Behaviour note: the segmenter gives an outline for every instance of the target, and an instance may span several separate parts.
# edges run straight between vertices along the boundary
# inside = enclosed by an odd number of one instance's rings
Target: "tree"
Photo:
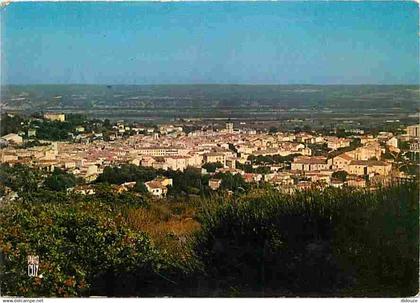
[[[32,124],[37,127],[37,139],[54,141],[67,140],[69,137],[69,133],[73,131],[74,128],[71,123],[67,122],[68,121],[63,122],[59,121],[36,121]]]
[[[264,164],[278,164],[292,161],[295,157],[299,156],[301,154],[291,154],[286,156],[282,156],[278,154],[274,155],[265,155],[267,156],[260,155],[256,156],[252,155],[249,156],[248,159],[253,164],[259,165]]]
[[[242,170],[247,173],[253,173],[254,171],[254,167],[253,169],[252,165],[248,164],[243,164],[237,161],[236,162],[236,166],[237,168]]]
[[[46,178],[43,183],[44,187],[50,190],[57,191],[63,191],[75,186],[77,184],[77,180],[75,176],[64,171],[58,168],[56,168],[51,175]]]
[[[266,166],[260,166],[256,168],[255,171],[256,173],[263,174],[267,174],[271,172],[270,167]]]
[[[173,182],[173,186],[170,187],[168,191],[168,195],[174,196],[185,195],[191,195],[208,194],[208,176],[201,176],[201,170],[193,167],[189,167],[182,172],[180,171],[176,171],[168,170],[161,173],[168,178],[172,178]]]
[[[144,233],[132,231],[118,223],[120,219],[100,204],[96,203],[60,204],[32,204],[12,203],[1,209],[0,244],[3,261],[0,265],[2,274],[1,287],[4,295],[19,296],[84,296],[98,293],[104,295],[113,295],[113,288],[118,287],[119,281],[136,279],[134,283],[140,288],[146,285],[151,280],[158,278],[158,265],[162,263],[158,252]],[[30,255],[38,255],[40,260],[39,271],[40,277],[29,278],[26,271],[27,263],[26,257]]]
[[[142,207],[148,207],[149,203],[146,195],[141,195],[134,191],[126,191],[119,193],[115,191],[115,185],[110,185],[106,183],[100,183],[95,185],[95,195],[87,198],[89,200],[96,202],[100,202],[109,206],[113,209],[121,209],[121,207],[129,206]]]
[[[284,293],[303,296],[314,293],[330,296],[342,295],[347,296],[411,296],[418,293],[418,271],[419,259],[418,184],[412,182],[379,190],[375,192],[346,189],[326,189],[322,191],[298,192],[292,195],[284,195],[269,191],[258,194],[253,192],[246,196],[230,198],[215,198],[207,204],[198,216],[202,226],[194,241],[194,250],[211,279],[219,281],[219,287],[231,288],[234,284],[242,296],[250,296],[271,291],[271,295],[278,295]]]
[[[345,130],[346,129],[340,129],[342,128],[336,130],[336,136],[340,138],[344,138],[348,137],[348,135]]]
[[[401,139],[398,143],[398,147],[402,150],[409,150],[410,148],[410,143],[407,141],[401,141]]]
[[[230,173],[220,173],[215,176],[216,178],[220,178],[222,180],[221,187],[222,189],[234,191],[245,191],[249,189],[249,184],[245,182],[243,178],[240,174],[236,174],[234,175]]]
[[[343,182],[346,181],[348,174],[346,171],[337,171],[332,174],[332,177],[338,179]]]
[[[137,181],[144,182],[149,181],[153,179],[157,176],[157,171],[154,169],[140,166],[136,166],[131,164],[125,164],[118,167],[113,167],[109,166],[104,168],[103,172],[97,178],[96,182],[104,182],[112,184],[121,184],[126,182],[130,182]]]
[[[230,150],[234,152],[234,153],[238,153],[238,151],[234,144],[230,143],[228,144],[229,150]]]
[[[79,125],[85,125],[87,118],[85,115],[81,114],[67,114],[66,117],[66,121],[72,125],[72,128]]]
[[[18,133],[22,128],[22,123],[24,120],[21,116],[17,115],[10,115],[6,113],[2,115],[1,120],[1,136],[11,133]]]
[[[112,129],[112,126],[109,119],[105,119],[103,125],[104,128],[108,130]]]
[[[220,162],[210,162],[206,163],[201,167],[205,169],[209,172],[213,173],[219,168],[223,168],[223,164]]]
[[[147,187],[145,186],[144,182],[137,181],[133,189],[135,192],[142,193],[148,193]]]
[[[18,164],[12,167],[5,164],[0,165],[0,183],[4,184],[5,186],[9,187],[14,191],[18,192],[18,194],[23,193],[30,193],[38,190],[38,186],[42,179],[42,175],[41,171],[33,169],[25,165]]]

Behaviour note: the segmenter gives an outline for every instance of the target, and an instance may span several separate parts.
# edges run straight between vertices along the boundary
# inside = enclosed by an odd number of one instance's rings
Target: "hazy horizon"
[[[6,84],[1,84],[0,86],[385,86],[419,86],[420,88],[420,83],[414,84],[409,83],[407,84],[401,84],[397,83],[393,84],[373,84],[365,83],[345,84],[347,83],[339,84],[331,84],[327,83],[323,84],[299,83],[288,84],[278,83],[266,83],[262,84],[256,83],[164,83],[142,84],[129,84],[119,83],[115,84],[111,83],[8,83]]]
[[[419,85],[418,4],[413,2],[178,2],[174,3],[148,2],[87,2],[81,3],[28,2],[10,4],[1,11],[2,33],[2,85],[57,85],[61,84],[78,85],[236,85]]]

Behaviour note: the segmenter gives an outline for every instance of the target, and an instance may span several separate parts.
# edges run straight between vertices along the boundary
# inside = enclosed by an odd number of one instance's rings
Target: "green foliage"
[[[48,186],[38,186],[42,181],[66,174],[58,170],[51,174],[19,165],[12,167],[2,165],[0,171],[0,188],[4,192],[6,186],[19,193],[19,199],[2,204],[0,211],[1,288],[4,294],[16,296],[87,296],[91,295],[130,296],[176,295],[181,296],[250,296],[304,295],[319,296],[390,296],[403,297],[413,295],[418,291],[419,218],[418,183],[403,183],[373,191],[328,188],[321,191],[306,191],[284,196],[265,183],[251,187],[240,175],[216,174],[222,181],[222,190],[208,200],[202,197],[208,194],[208,176],[201,176],[199,170],[190,168],[183,172],[175,171],[162,172],[166,177],[173,178],[172,197],[168,200],[154,201],[142,192],[145,173],[142,169],[125,168],[124,178],[139,178],[137,190],[118,193],[115,185],[104,183],[94,184],[96,194],[86,196],[53,190]],[[28,255],[39,255],[42,278],[29,278],[26,271]],[[223,190],[230,190],[242,194],[227,195]],[[185,195],[190,195],[190,199],[178,199]],[[151,169],[152,174],[162,173]]]
[[[35,121],[30,125],[37,128],[37,138],[41,140],[58,141],[67,140],[69,137],[69,133],[73,131],[73,125],[67,121],[63,122],[59,121],[50,121],[45,120],[41,121]]]
[[[243,164],[237,161],[236,162],[236,168],[237,168],[244,171],[246,173],[253,173],[254,171],[254,169],[251,164]]]
[[[332,150],[328,148],[328,144],[326,143],[322,143],[324,144],[306,144],[306,147],[310,148],[313,156],[327,156],[329,151]]]
[[[75,186],[77,184],[77,180],[75,176],[73,174],[64,172],[64,171],[58,168],[56,168],[51,175],[50,175],[45,179],[43,184],[47,189],[55,191],[63,191]]]
[[[352,134],[347,133],[345,129],[337,129],[336,132],[336,136],[340,138],[345,138],[351,135]]]
[[[4,295],[21,296],[72,296],[91,295],[98,291],[103,292],[105,287],[114,287],[131,272],[136,277],[140,288],[156,275],[160,262],[159,254],[145,234],[141,233],[136,233],[120,225],[118,217],[114,217],[112,213],[100,204],[78,204],[74,205],[52,204],[40,204],[12,203],[3,208],[0,213],[1,222],[0,231],[0,242],[3,261],[1,270],[2,274],[1,287]],[[40,259],[39,273],[42,277],[27,277],[27,255],[38,255]]]
[[[163,175],[169,178],[173,178],[173,186],[169,188],[168,194],[172,196],[195,195],[206,195],[209,193],[208,182],[209,176],[201,176],[201,170],[196,168],[188,167],[184,172],[178,171],[171,171],[171,170],[163,172]]]
[[[271,170],[269,166],[266,166],[262,165],[255,168],[250,164],[243,164],[237,161],[236,163],[236,167],[239,169],[243,170],[246,173],[256,173],[265,174],[270,173]]]
[[[111,130],[112,128],[112,127],[111,123],[109,119],[105,119],[103,125],[103,127],[107,130]]]
[[[348,174],[346,171],[337,171],[332,174],[333,179],[334,178],[339,179],[339,180],[344,182],[345,181],[346,181]]]
[[[72,132],[76,126],[85,124],[86,118],[85,116],[77,114],[67,114],[65,122],[43,120],[42,115],[33,115],[36,120],[28,119],[22,116],[16,115],[12,117],[6,114],[2,115],[1,136],[10,133],[16,133],[27,130],[29,128],[36,128],[36,137],[41,140],[57,141],[66,140],[69,138],[68,133]],[[41,145],[38,141],[33,141],[26,147]]]
[[[112,166],[105,167],[102,174],[98,176],[96,182],[103,182],[113,184],[121,184],[126,182],[130,182],[134,181],[143,182],[149,181],[157,177],[157,171],[152,168],[150,168],[128,164],[124,164],[119,167],[110,167]]]
[[[403,172],[404,172],[409,175],[414,176],[418,178],[420,175],[420,168],[419,164],[408,164],[403,166],[402,166],[400,170]]]
[[[147,187],[145,186],[144,182],[137,181],[133,189],[136,192],[146,194],[148,193]]]
[[[255,173],[260,174],[267,174],[271,172],[270,167],[266,166],[260,166],[256,168],[255,169]]]
[[[87,116],[80,114],[66,114],[66,121],[73,126],[71,127],[73,128],[79,125],[83,125],[86,123],[87,117]]]
[[[18,146],[18,149],[24,149],[31,148],[37,146],[46,146],[50,144],[48,143],[41,143],[39,140],[35,139],[37,140],[26,141],[22,144]]]
[[[119,193],[115,191],[112,187],[107,184],[99,184],[95,186],[95,190],[96,194],[92,197],[88,197],[85,199],[95,201],[99,201],[106,204],[111,206],[112,208],[119,209],[123,206],[149,207],[149,202],[148,195],[141,195],[135,192],[123,192]]]
[[[6,189],[4,185],[2,184],[0,184],[0,197],[3,197],[6,193]]]
[[[383,159],[394,160],[396,156],[393,155],[389,150],[389,148],[387,148],[386,147],[385,152],[382,156]]]
[[[1,164],[0,167],[0,183],[6,186],[19,193],[30,193],[38,190],[38,186],[42,179],[42,174],[40,171],[32,169],[24,165],[18,164],[12,167],[5,164]]]
[[[398,148],[402,150],[409,150],[410,148],[410,143],[407,141],[403,141],[399,140],[398,144]]]
[[[219,168],[223,168],[223,164],[219,162],[210,163],[210,162],[208,163],[206,163],[201,167],[207,170],[207,172],[213,173]]]
[[[273,164],[279,164],[287,162],[291,162],[296,156],[299,156],[299,154],[291,154],[286,156],[276,155],[269,155],[265,156],[259,155],[260,156],[249,155],[248,160],[252,162],[251,163],[256,165]]]
[[[230,143],[228,144],[229,150],[230,150],[234,152],[234,153],[238,153],[238,151],[234,144]]]
[[[352,199],[343,200],[341,210],[336,216],[333,242],[336,254],[346,271],[354,273],[355,281],[351,288],[346,289],[343,294],[356,296],[405,297],[415,295],[419,290],[418,280],[419,272],[419,189],[417,183],[412,182],[380,190],[376,192],[362,195],[357,195]]]
[[[276,194],[272,192],[235,199],[231,201],[221,200],[211,201],[200,215],[202,227],[196,238],[195,252],[203,264],[211,279],[220,281],[219,287],[226,289],[230,287],[237,287],[242,295],[285,294],[283,293],[326,295],[341,294],[371,296],[409,296],[418,293],[418,189],[416,184],[405,184],[374,192],[329,189],[322,192],[299,192],[292,196]]]
[[[420,160],[420,153],[418,152],[405,152],[404,154],[404,158],[408,159],[409,160],[418,164],[419,164]]]
[[[1,125],[0,130],[1,136],[3,136],[10,133],[17,133],[22,130],[22,123],[24,120],[21,116],[17,115],[13,115],[3,114],[1,117]]]
[[[237,191],[243,192],[247,191],[250,187],[250,185],[244,181],[243,177],[239,174],[234,175],[230,173],[219,173],[214,176],[222,180],[221,186],[221,189],[234,191],[235,192],[239,192]]]
[[[151,180],[160,175],[173,179],[173,186],[169,188],[168,195],[174,196],[197,195],[205,195],[209,193],[208,184],[208,176],[202,176],[200,170],[195,168],[189,167],[184,172],[170,170],[166,171],[153,169],[153,168],[131,165],[123,165],[120,167],[106,167],[101,175],[100,174],[95,182],[100,183],[120,184],[127,182],[135,181],[138,183],[143,183]]]

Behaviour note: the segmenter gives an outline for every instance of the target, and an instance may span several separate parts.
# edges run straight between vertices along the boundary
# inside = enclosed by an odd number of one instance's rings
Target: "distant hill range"
[[[115,108],[122,109],[172,109],[193,108],[202,110],[240,108],[274,108],[278,109],[321,108],[341,109],[345,108],[358,109],[370,109],[399,108],[410,111],[418,109],[420,98],[420,87],[415,85],[291,85],[10,85],[1,87],[1,110],[37,111],[56,110],[92,110],[99,109],[103,110]]]

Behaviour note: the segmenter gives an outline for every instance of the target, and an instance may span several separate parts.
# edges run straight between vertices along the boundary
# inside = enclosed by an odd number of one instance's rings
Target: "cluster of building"
[[[241,174],[246,182],[266,181],[280,188],[304,188],[320,184],[338,187],[346,185],[365,187],[367,180],[377,180],[381,182],[399,174],[395,167],[393,159],[384,159],[383,155],[387,151],[399,153],[398,143],[400,140],[409,141],[418,151],[419,125],[409,127],[405,135],[396,136],[392,133],[382,132],[377,136],[355,135],[350,138],[342,138],[304,133],[260,133],[250,130],[243,131],[234,129],[232,123],[228,122],[223,130],[201,130],[185,133],[181,126],[162,125],[156,130],[110,141],[99,140],[90,142],[52,142],[48,145],[38,146],[22,149],[17,146],[22,143],[22,138],[16,134],[9,134],[3,137],[11,145],[1,149],[0,162],[12,165],[19,163],[51,171],[58,167],[90,181],[94,181],[106,166],[117,166],[125,163],[158,169],[183,171],[188,167],[200,168],[207,163],[222,163],[216,172]],[[251,164],[255,168],[259,167],[250,160],[250,156],[272,156],[274,155],[287,156],[293,154],[294,158],[291,164],[279,163],[267,165],[270,169],[268,173],[247,173],[237,167],[237,164]],[[146,183],[147,189],[158,197],[166,194],[165,188],[170,185],[170,181],[154,180]],[[313,156],[313,151],[307,146],[313,144],[326,145],[333,154],[326,156]],[[332,174],[338,171],[345,171],[348,176],[346,181],[335,179]],[[221,184],[220,180],[211,177],[209,185],[215,191]],[[360,145],[354,148],[350,148],[355,137],[359,139]],[[61,121],[62,115],[47,118]],[[122,130],[127,128],[121,123],[115,127]],[[203,168],[202,173],[208,173]],[[340,149],[346,150],[340,153]]]

